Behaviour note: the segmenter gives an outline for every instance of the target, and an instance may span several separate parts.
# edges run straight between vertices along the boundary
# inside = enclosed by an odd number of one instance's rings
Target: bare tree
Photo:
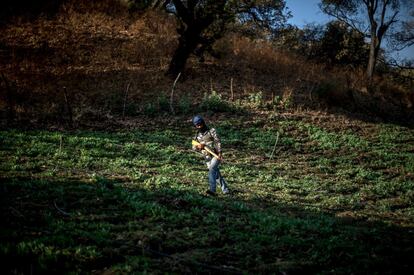
[[[406,0],[322,0],[320,7],[323,12],[336,18],[336,19],[345,23],[352,28],[365,35],[365,37],[369,39],[370,48],[366,73],[367,78],[371,80],[374,74],[376,64],[378,60],[382,43],[386,34],[388,34],[390,27],[398,22],[402,23],[404,17],[400,16],[400,7],[405,4]]]
[[[397,50],[401,50],[405,48],[410,47],[414,45],[414,11],[412,11],[410,15],[411,19],[406,21],[402,23],[402,27],[400,31],[396,33],[393,39],[394,48]]]

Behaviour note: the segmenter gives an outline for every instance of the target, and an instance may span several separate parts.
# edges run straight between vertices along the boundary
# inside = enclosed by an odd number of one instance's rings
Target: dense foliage
[[[238,0],[205,1],[193,0],[189,1],[175,0],[165,2],[166,10],[174,14],[178,20],[179,24],[177,31],[179,35],[179,43],[170,63],[168,73],[174,76],[183,71],[189,55],[195,53],[203,59],[203,55],[206,50],[212,53],[212,46],[214,42],[223,36],[231,24],[237,24],[254,28],[254,32],[261,32],[265,29],[273,31],[285,23],[287,17],[284,13],[285,3],[283,0],[276,1],[260,0],[250,1]]]

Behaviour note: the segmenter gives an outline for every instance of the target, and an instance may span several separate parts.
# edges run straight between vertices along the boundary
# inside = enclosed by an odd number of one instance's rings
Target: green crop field
[[[225,162],[222,166],[222,172],[229,184],[231,195],[205,196],[208,185],[206,168],[200,156],[191,151],[191,139],[194,133],[190,123],[179,122],[170,125],[146,126],[130,130],[104,131],[89,131],[4,130],[0,132],[1,228],[0,255],[5,273],[23,273],[32,274],[48,272],[81,273],[264,273],[373,274],[406,273],[413,268],[414,242],[414,130],[403,126],[355,121],[342,127],[337,127],[341,122],[324,123],[298,117],[282,116],[248,120],[236,118],[218,119],[212,123],[222,137]]]

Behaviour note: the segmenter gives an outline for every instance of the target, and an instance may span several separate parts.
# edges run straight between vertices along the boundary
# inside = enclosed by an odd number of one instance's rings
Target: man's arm
[[[212,128],[210,132],[214,140],[215,149],[216,149],[218,155],[220,160],[222,160],[222,151],[221,140],[216,131],[215,128]]]

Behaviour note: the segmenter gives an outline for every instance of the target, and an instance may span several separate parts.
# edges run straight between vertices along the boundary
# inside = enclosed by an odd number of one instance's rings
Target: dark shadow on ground
[[[209,197],[194,191],[155,187],[144,189],[137,183],[115,181],[103,178],[93,182],[65,179],[52,180],[23,178],[3,178],[1,188],[1,257],[4,263],[3,270],[7,273],[27,273],[34,274],[50,272],[100,273],[106,271],[111,272],[188,273],[273,273],[294,274],[305,273],[406,274],[414,268],[412,260],[414,236],[413,229],[388,225],[378,222],[374,223],[334,217],[334,213],[312,211],[259,199],[244,200],[236,193],[230,196]]]

